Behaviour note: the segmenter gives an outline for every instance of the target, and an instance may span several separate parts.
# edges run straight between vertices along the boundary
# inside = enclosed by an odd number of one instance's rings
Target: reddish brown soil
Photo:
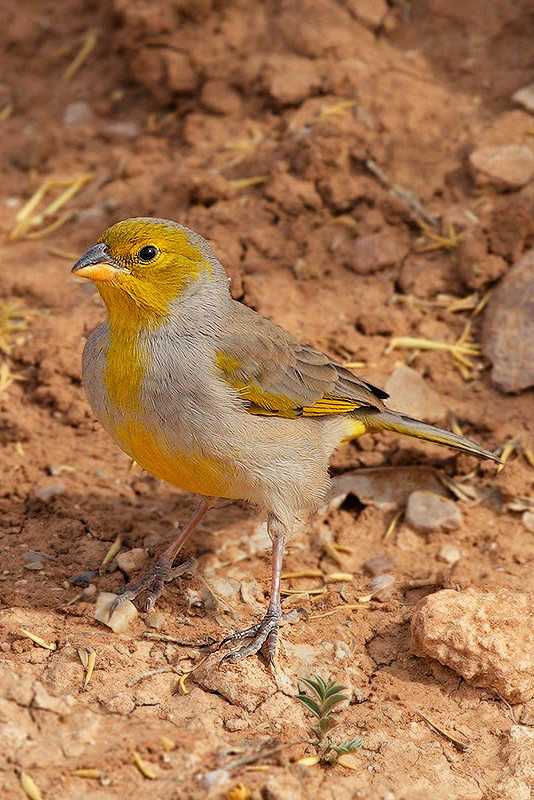
[[[350,500],[324,520],[310,523],[289,545],[286,568],[352,572],[353,581],[307,604],[312,618],[283,629],[278,683],[259,658],[219,669],[216,657],[191,675],[182,694],[175,671],[128,683],[142,673],[170,665],[186,670],[201,660],[198,649],[147,639],[143,615],[120,637],[93,621],[93,600],[76,596],[67,578],[99,563],[119,532],[125,547],[146,547],[153,556],[188,512],[193,500],[134,469],[93,419],[80,384],[80,357],[85,335],[104,315],[93,290],[70,276],[69,254],[80,255],[109,223],[135,214],[176,218],[210,239],[233,277],[233,295],[338,359],[365,361],[365,376],[382,385],[406,352],[384,352],[393,334],[457,339],[470,315],[424,304],[442,294],[461,297],[492,283],[470,284],[461,259],[466,240],[512,264],[532,243],[532,189],[500,195],[475,190],[466,157],[475,144],[502,143],[503,127],[512,143],[533,144],[534,119],[512,107],[512,91],[532,81],[533,10],[530,0],[392,2],[377,27],[357,19],[358,0],[243,0],[63,1],[4,2],[0,15],[3,62],[0,107],[13,103],[12,115],[1,121],[1,299],[26,313],[26,329],[10,334],[11,353],[1,361],[19,378],[0,394],[1,549],[0,795],[17,799],[21,769],[33,777],[45,798],[174,798],[225,797],[238,782],[264,800],[311,798],[529,799],[529,779],[515,775],[509,745],[512,724],[534,725],[534,702],[511,708],[489,692],[472,688],[446,668],[415,657],[409,651],[409,623],[415,602],[441,586],[534,590],[533,537],[506,503],[533,493],[534,472],[519,456],[497,477],[494,467],[394,436],[368,437],[336,454],[334,468],[430,463],[453,477],[472,473],[469,486],[494,488],[490,503],[459,501],[466,522],[458,532],[423,536],[402,524],[383,542],[392,514]],[[270,566],[252,511],[234,505],[211,513],[190,544],[188,554],[203,551],[195,577],[172,584],[159,603],[161,633],[195,642],[218,638],[262,613]],[[466,382],[447,355],[423,352],[413,362],[466,432],[493,449],[514,437],[534,448],[533,392],[506,397],[491,386],[487,369]],[[354,770],[294,764],[312,749],[301,743],[245,763],[251,753],[308,738],[310,715],[294,701],[297,677],[316,673],[351,686],[352,704],[340,714],[338,739],[364,737]],[[77,213],[44,238],[9,240],[17,211],[47,176],[90,172],[94,177],[69,205]],[[371,158],[392,181],[415,194],[427,210],[452,222],[465,237],[460,249],[421,252],[425,244],[408,203],[388,191],[365,165]],[[363,563],[381,552],[395,558],[393,590],[367,610],[319,616],[341,602],[352,602],[370,590]],[[375,232],[388,248],[381,270],[352,263],[355,241]],[[100,31],[95,49],[70,82],[61,76],[94,27]],[[89,103],[94,117],[83,125],[65,126],[64,109],[78,99]],[[465,754],[427,726],[416,710],[473,745]],[[77,649],[96,649],[96,669],[86,690]],[[325,533],[353,551],[336,564],[320,544]],[[464,555],[452,569],[436,558],[443,543],[457,544]],[[135,768],[134,749],[159,773],[152,784]],[[23,627],[58,645],[54,652],[35,646],[20,633]],[[83,766],[103,769],[104,784],[70,775]],[[118,589],[125,579],[118,570],[99,579],[98,588]],[[43,570],[27,570],[26,551],[46,553]],[[65,490],[47,503],[34,492],[59,482]],[[118,122],[136,123],[131,139],[109,125]],[[303,589],[320,585],[316,579],[297,579],[286,585]],[[239,189],[233,180],[261,176],[258,184]],[[158,740],[163,733],[178,745],[167,754]],[[481,315],[473,319],[473,338],[479,337]],[[395,291],[410,301],[390,303]]]

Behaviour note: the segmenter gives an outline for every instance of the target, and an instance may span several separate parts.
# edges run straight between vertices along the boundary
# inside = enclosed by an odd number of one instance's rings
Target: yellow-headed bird
[[[220,498],[244,499],[266,512],[273,549],[271,598],[263,621],[229,637],[224,643],[246,640],[246,644],[225,657],[233,661],[256,652],[267,642],[269,658],[273,659],[281,613],[279,589],[285,539],[299,513],[313,511],[324,501],[329,489],[328,461],[337,446],[366,432],[387,430],[447,445],[488,459],[499,460],[490,452],[465,438],[387,409],[384,404],[387,394],[298,340],[278,326],[230,297],[227,275],[204,238],[175,222],[153,218],[132,218],[112,225],[72,268],[76,274],[94,281],[105,303],[108,319],[89,336],[83,353],[83,382],[94,413],[121,448],[145,470],[177,487],[201,495],[197,510],[177,537],[139,582],[127,586],[116,602],[135,598],[142,590],[151,589],[147,605],[152,608],[169,574],[175,557],[202,515]]]

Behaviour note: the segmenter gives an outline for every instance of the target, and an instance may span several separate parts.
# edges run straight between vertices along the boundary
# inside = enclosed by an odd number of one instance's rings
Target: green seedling
[[[363,744],[363,739],[359,738],[338,743],[333,742],[330,737],[330,732],[338,723],[333,714],[334,709],[347,699],[345,692],[348,688],[332,681],[328,683],[318,675],[311,678],[304,678],[300,680],[311,691],[312,696],[302,693],[295,698],[302,704],[316,717],[317,721],[311,729],[316,738],[310,742],[316,749],[318,760],[332,765],[338,763],[340,756],[358,751]]]

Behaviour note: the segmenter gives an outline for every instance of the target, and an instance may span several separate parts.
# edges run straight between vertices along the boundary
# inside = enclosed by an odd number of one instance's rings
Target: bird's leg
[[[246,629],[229,635],[219,644],[219,648],[245,639],[250,639],[250,641],[235,651],[224,656],[221,662],[234,662],[256,653],[267,643],[267,655],[272,666],[275,660],[278,631],[282,617],[280,598],[280,585],[285,543],[285,529],[278,519],[270,514],[268,522],[268,528],[273,544],[271,594],[268,609],[261,622]]]
[[[152,609],[163,589],[165,582],[186,572],[191,567],[192,559],[188,560],[173,570],[173,563],[176,556],[187,539],[203,516],[216,502],[215,498],[203,497],[188,521],[171,544],[140,579],[134,583],[127,584],[119,594],[110,607],[110,616],[125,600],[133,600],[142,592],[148,589],[152,589],[145,605],[147,611]]]

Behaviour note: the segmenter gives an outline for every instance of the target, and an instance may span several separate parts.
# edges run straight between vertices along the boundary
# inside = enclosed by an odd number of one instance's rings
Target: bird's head
[[[216,260],[207,242],[190,230],[171,221],[154,218],[131,218],[114,224],[103,233],[98,242],[85,253],[71,269],[74,274],[94,281],[104,300],[109,312],[123,308],[132,307],[155,317],[162,317],[168,313],[172,303],[194,285],[200,286],[219,281],[222,269]]]

